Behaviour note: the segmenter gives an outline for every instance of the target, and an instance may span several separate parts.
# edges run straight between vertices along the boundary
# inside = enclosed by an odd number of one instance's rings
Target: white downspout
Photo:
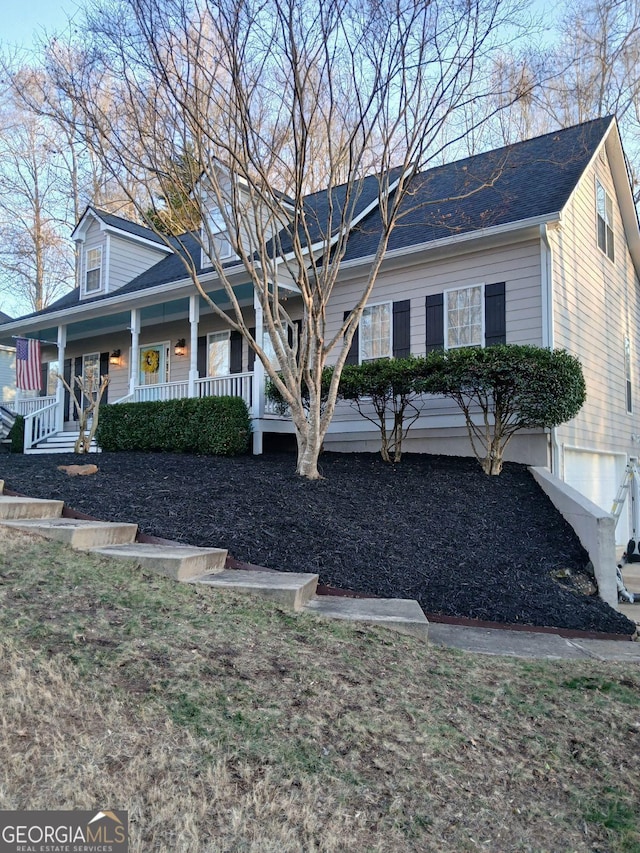
[[[548,232],[548,224],[540,225],[541,247],[542,310],[542,346],[553,350],[555,346],[553,264],[553,254]],[[562,479],[560,446],[558,445],[556,428],[550,428],[551,450],[550,468],[553,474]]]

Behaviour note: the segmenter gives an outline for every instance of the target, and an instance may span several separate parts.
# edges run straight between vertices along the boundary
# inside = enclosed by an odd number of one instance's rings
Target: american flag
[[[40,342],[32,339],[18,338],[16,342],[16,385],[19,390],[41,390],[40,344]]]

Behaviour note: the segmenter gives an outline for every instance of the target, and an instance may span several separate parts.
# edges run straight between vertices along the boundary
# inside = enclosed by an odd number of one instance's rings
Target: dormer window
[[[221,262],[234,256],[233,248],[229,239],[228,232],[224,217],[219,207],[212,207],[209,212],[208,220],[212,244],[210,253],[213,258],[217,257]],[[203,265],[206,259],[203,258]]]
[[[102,287],[102,247],[88,249],[86,253],[85,292],[90,293],[100,291]]]

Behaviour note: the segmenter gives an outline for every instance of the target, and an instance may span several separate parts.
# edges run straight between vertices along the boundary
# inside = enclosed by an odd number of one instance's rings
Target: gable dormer
[[[88,206],[72,235],[78,251],[77,282],[82,300],[114,292],[173,252],[152,230],[123,218]]]

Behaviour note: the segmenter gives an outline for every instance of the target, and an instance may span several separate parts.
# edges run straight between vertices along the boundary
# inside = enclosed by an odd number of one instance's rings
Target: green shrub
[[[10,452],[14,453],[23,453],[24,449],[24,417],[20,415],[16,415],[16,420],[7,437],[11,440]]]
[[[515,432],[528,428],[551,428],[576,417],[586,398],[586,389],[580,361],[563,350],[552,350],[530,345],[505,345],[484,348],[470,347],[430,353],[424,361],[424,377],[416,386],[426,392],[442,394],[454,400],[463,411],[473,451],[487,474],[500,474],[505,447]]]
[[[161,402],[128,403],[102,406],[100,413],[100,420],[96,436],[99,446],[105,451],[166,451],[230,456],[247,452],[251,428],[250,418],[246,404],[240,397],[206,397],[197,399],[183,399]]]
[[[415,384],[417,377],[424,378],[424,359],[410,356],[406,358],[380,359],[345,366],[341,375],[338,394],[343,399],[350,401],[356,408],[361,416],[375,424],[379,429],[381,437],[381,455],[384,461],[400,462],[402,451],[402,443],[412,425],[419,416],[422,407],[419,401],[420,392],[416,390]],[[386,426],[391,420],[391,427]]]

